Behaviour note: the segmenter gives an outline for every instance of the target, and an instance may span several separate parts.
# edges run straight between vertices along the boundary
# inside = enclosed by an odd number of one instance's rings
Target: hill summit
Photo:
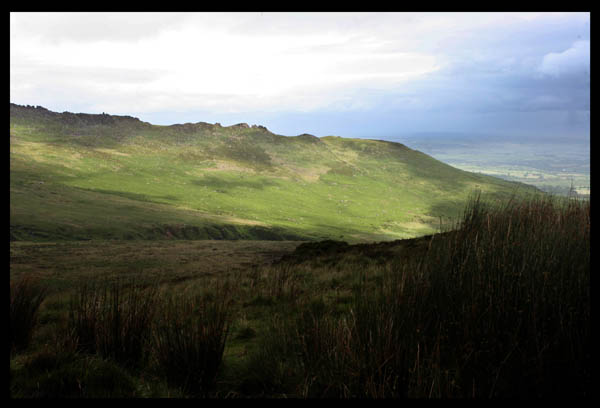
[[[532,187],[459,170],[399,143],[377,140],[310,135],[286,136],[274,134],[264,126],[241,123],[230,126],[200,122],[166,126],[154,125],[130,116],[62,112],[53,112],[39,106],[23,106],[10,103],[10,174],[11,240],[126,239],[334,239],[352,242],[400,239],[430,234],[460,215],[470,194],[475,190],[499,199],[508,197],[512,194],[537,191]]]

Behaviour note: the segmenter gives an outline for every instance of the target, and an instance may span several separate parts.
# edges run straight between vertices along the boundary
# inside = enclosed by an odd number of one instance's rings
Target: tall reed
[[[79,286],[76,294],[71,300],[69,318],[69,333],[77,349],[92,353],[96,353],[128,365],[138,365],[144,362],[148,352],[147,348],[151,333],[152,323],[158,302],[158,292],[155,284],[148,287],[120,280],[115,282],[93,284],[85,283]]]
[[[549,196],[539,196],[521,201],[513,200],[500,204],[485,203],[476,195],[466,209],[461,226],[432,249],[424,266],[430,275],[435,295],[429,300],[441,310],[448,343],[459,347],[467,358],[460,360],[460,375],[463,392],[470,388],[470,395],[483,396],[542,395],[582,393],[589,375],[590,309],[590,202]],[[456,327],[450,330],[449,323]]]
[[[301,393],[305,396],[372,397],[459,397],[582,396],[589,392],[591,383],[590,280],[590,202],[544,196],[495,204],[485,203],[478,195],[473,197],[456,229],[432,238],[424,258],[391,262],[374,289],[364,278],[356,289],[350,312],[341,317],[301,307],[294,325],[288,325],[283,340],[292,344],[305,380]]]

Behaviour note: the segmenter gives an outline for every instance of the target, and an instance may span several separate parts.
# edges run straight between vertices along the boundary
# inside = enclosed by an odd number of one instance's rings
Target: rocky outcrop
[[[299,140],[311,143],[317,143],[321,141],[319,138],[313,135],[305,133],[302,134],[294,137],[297,138]]]

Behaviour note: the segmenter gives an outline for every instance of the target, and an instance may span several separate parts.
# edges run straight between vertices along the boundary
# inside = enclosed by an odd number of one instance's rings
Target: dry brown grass
[[[41,278],[61,287],[69,287],[75,282],[91,277],[141,277],[148,279],[162,278],[168,281],[183,281],[209,275],[219,276],[226,273],[249,268],[256,265],[268,264],[293,250],[301,243],[296,241],[212,241],[95,241],[43,243],[10,242],[11,281],[25,274],[35,274]]]

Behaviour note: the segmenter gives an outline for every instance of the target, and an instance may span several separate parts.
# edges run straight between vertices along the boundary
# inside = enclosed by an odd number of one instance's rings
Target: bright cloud
[[[62,14],[62,21],[52,14],[51,21],[41,25],[38,36],[30,20],[42,19],[43,15],[28,16],[19,13],[11,19],[11,92],[16,98],[23,99],[23,81],[28,84],[30,92],[51,83],[61,83],[65,93],[81,93],[84,89],[99,98],[97,90],[110,88],[119,96],[147,96],[130,103],[138,112],[150,109],[184,109],[187,102],[195,108],[209,108],[240,111],[247,109],[251,100],[254,108],[312,110],[322,108],[343,98],[358,86],[386,87],[437,70],[435,56],[414,52],[380,52],[373,46],[378,40],[359,35],[359,47],[346,46],[358,35],[352,31],[320,31],[298,34],[290,32],[273,35],[266,33],[249,36],[235,27],[256,15],[240,14],[237,20],[228,14],[217,14],[209,25],[206,14],[191,15],[157,33],[149,32],[135,36],[130,32],[125,35],[128,41],[115,41],[114,36],[102,37],[100,26],[111,32],[115,25],[126,24],[125,18],[118,15]],[[141,13],[140,31],[148,30],[148,24],[159,21],[158,16]],[[128,15],[127,20],[136,21],[138,14]],[[107,100],[106,110],[117,107]],[[157,98],[168,105],[156,106]],[[83,41],[78,30],[86,32]],[[71,34],[66,27],[74,27]],[[81,25],[81,16],[87,25]],[[214,24],[221,19],[223,25]]]

